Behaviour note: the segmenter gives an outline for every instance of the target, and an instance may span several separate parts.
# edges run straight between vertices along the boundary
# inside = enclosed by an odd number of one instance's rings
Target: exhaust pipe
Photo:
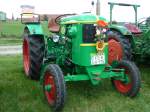
[[[100,16],[100,0],[97,0],[96,9],[96,15]]]

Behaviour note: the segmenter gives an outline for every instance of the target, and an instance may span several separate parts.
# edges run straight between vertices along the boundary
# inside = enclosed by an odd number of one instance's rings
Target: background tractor
[[[40,22],[37,15],[29,13],[25,13],[27,14],[22,14],[22,20],[25,24],[24,32],[23,49],[23,57],[24,69],[26,76],[32,79],[40,79],[43,89],[45,97],[53,111],[60,111],[64,105],[66,97],[66,82],[71,81],[89,81],[93,86],[100,84],[101,80],[106,78],[111,79],[114,86],[115,86],[116,90],[125,95],[130,97],[134,97],[138,94],[140,87],[140,73],[138,68],[133,62],[120,58],[118,54],[115,54],[116,57],[114,59],[109,57],[111,52],[111,48],[116,47],[120,48],[120,44],[110,39],[110,33],[108,39],[108,33],[107,31],[108,27],[108,23],[105,18],[89,13],[85,13],[77,15],[61,15],[54,19],[50,25],[49,23],[49,28],[51,31],[50,36],[44,35],[42,29]]]
[[[110,46],[110,51],[109,49],[111,59],[109,60],[113,60],[117,58],[119,58],[115,56],[118,54],[120,60],[120,58],[124,59],[128,59],[131,60],[131,59],[135,60],[139,62],[145,62],[150,59],[150,45],[149,47],[150,41],[150,25],[149,18],[142,19],[141,21],[137,21],[137,10],[140,5],[129,4],[119,3],[113,3],[109,2],[108,4],[110,5],[110,23],[109,27],[108,36],[109,41],[108,42]],[[112,21],[112,12],[115,5],[120,6],[127,6],[133,7],[133,8],[135,12],[135,23],[129,23]],[[150,64],[148,61],[147,64]],[[117,48],[119,49],[114,49]]]

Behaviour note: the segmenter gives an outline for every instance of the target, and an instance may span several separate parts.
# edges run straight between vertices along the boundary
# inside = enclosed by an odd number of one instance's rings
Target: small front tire
[[[127,75],[128,81],[126,82],[124,82],[120,80],[118,80],[114,78],[112,78],[112,82],[116,89],[116,90],[125,95],[131,97],[133,97],[137,95],[140,89],[141,81],[139,69],[137,67],[133,62],[123,60],[119,62],[117,67],[115,68],[124,69],[125,69],[125,74]]]
[[[45,72],[44,71],[43,88],[44,94],[47,101],[52,110],[55,112],[61,111],[64,105],[66,94],[66,87],[64,79],[63,73],[61,69],[58,65],[54,64],[49,64],[51,65],[48,65]]]

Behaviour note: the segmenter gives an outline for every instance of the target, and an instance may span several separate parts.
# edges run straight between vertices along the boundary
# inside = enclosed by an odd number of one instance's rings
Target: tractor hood
[[[60,21],[60,24],[81,24],[79,23],[84,24],[95,24],[98,20],[102,20],[106,22],[108,21],[104,18],[90,13],[86,14],[88,13],[85,14],[75,15],[62,18]]]

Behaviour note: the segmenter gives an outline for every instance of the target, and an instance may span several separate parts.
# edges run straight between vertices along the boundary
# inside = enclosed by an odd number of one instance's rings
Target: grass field
[[[6,22],[0,22],[0,45],[9,45],[7,44],[11,45],[15,45],[22,44],[22,37],[24,26],[20,21],[8,21]],[[47,35],[49,35],[49,32],[47,27],[48,23],[46,22],[41,22],[44,34]]]
[[[23,34],[23,30],[25,25],[23,24],[19,21],[8,21],[6,22],[0,22],[0,37],[16,37],[21,38],[22,34]],[[44,33],[46,33],[47,35],[48,31],[48,27],[47,29],[48,23],[46,22],[41,22],[42,24],[43,29]]]
[[[91,86],[88,82],[80,82],[68,83],[67,86],[67,98],[65,106],[63,112],[150,112],[150,79],[149,74],[150,76],[150,71],[149,67],[143,66],[141,66],[142,78],[142,87],[139,95],[133,99],[131,99],[122,95],[115,91],[111,84],[109,80],[104,80],[101,85],[95,87]],[[24,75],[22,64],[22,57],[20,56],[1,56],[0,59],[0,112],[50,112],[50,108],[48,106],[43,94],[42,89],[42,88],[38,82],[27,79]]]
[[[0,36],[3,37],[16,37],[20,38],[22,34],[24,25],[20,23],[22,22],[19,21],[9,21],[5,22],[0,22],[0,27],[1,25],[0,29],[0,33],[1,35]]]
[[[22,39],[14,38],[0,38],[0,46],[5,45],[10,45],[8,46],[13,45],[21,45],[22,43]]]

